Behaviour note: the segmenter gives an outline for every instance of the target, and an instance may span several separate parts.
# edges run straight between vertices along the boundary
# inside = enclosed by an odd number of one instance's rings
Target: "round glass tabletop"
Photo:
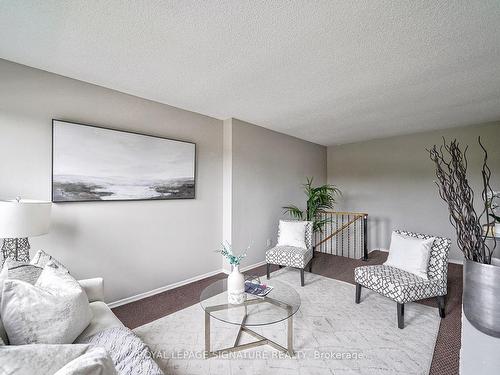
[[[221,321],[236,325],[255,326],[273,324],[289,318],[297,312],[301,304],[300,297],[296,291],[288,285],[277,280],[273,280],[269,281],[268,285],[274,288],[264,297],[258,297],[247,293],[247,300],[242,304],[236,305],[232,304],[228,304],[227,295],[227,279],[215,281],[203,290],[200,296],[200,305],[210,316]]]

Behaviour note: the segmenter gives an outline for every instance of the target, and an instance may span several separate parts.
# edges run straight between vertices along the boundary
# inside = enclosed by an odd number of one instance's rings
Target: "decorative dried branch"
[[[491,171],[487,164],[488,154],[486,149],[483,145],[481,141],[480,137],[478,137],[478,142],[484,153],[482,169],[483,188],[482,193],[482,198],[484,203],[484,207],[483,211],[479,217],[479,221],[484,214],[486,218],[486,223],[488,230],[495,222],[494,220],[490,220],[494,215],[494,208],[493,204],[494,194],[490,184],[491,175]],[[489,246],[485,240],[485,250],[487,257],[486,263],[491,264],[491,258],[497,243],[496,234],[493,237],[493,246]]]
[[[490,263],[492,251],[486,244],[480,220],[474,208],[474,194],[467,180],[467,168],[468,164],[467,157],[467,146],[462,150],[456,139],[447,144],[443,137],[443,144],[439,147],[435,145],[428,151],[431,159],[435,164],[437,181],[434,181],[438,187],[441,198],[449,205],[449,219],[456,231],[458,245],[466,258],[481,263]],[[482,198],[485,203],[483,213],[488,214],[490,209],[487,203],[487,197],[491,189],[489,184],[491,172],[487,165],[487,153],[479,138],[479,142],[485,154],[482,169],[483,185]]]

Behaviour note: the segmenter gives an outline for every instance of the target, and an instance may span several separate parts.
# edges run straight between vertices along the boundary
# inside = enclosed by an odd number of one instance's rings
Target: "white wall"
[[[104,276],[107,301],[113,301],[157,288],[195,276],[220,269],[220,257],[212,251],[219,246],[222,234],[222,121],[165,105],[145,100],[93,85],[0,60],[0,199],[12,198],[18,195],[27,198],[50,200],[51,168],[51,122],[52,118],[98,125],[195,142],[197,146],[197,184],[196,199],[188,200],[121,202],[69,203],[54,204],[52,229],[49,235],[31,239],[32,249],[42,248],[61,260],[77,278]]]
[[[489,165],[493,173],[492,184],[493,190],[500,190],[500,123],[487,124],[429,132],[357,143],[328,147],[328,182],[337,185],[344,193],[338,208],[345,210],[367,212],[369,216],[369,249],[389,248],[391,230],[398,228],[449,237],[452,241],[451,259],[461,261],[463,257],[456,244],[456,237],[454,229],[448,219],[447,205],[439,197],[437,188],[434,184],[435,177],[433,164],[425,149],[442,142],[442,135],[448,140],[456,138],[464,145],[469,144],[469,180],[476,194],[476,203],[479,202],[481,187],[480,169],[483,155],[477,142],[477,136],[481,137],[489,153]]]
[[[326,182],[326,147],[311,143],[232,118],[232,244],[236,251],[244,250],[247,246],[251,246],[247,257],[242,265],[249,265],[264,261],[268,238],[276,246],[278,221],[283,217],[283,205],[295,204],[301,207],[305,206],[305,196],[301,185],[306,181],[306,177],[314,177],[315,184],[322,184]]]

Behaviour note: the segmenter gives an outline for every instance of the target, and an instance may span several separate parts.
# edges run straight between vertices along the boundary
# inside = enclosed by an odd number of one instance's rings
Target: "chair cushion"
[[[399,303],[405,303],[419,300],[431,297],[446,295],[446,281],[440,280],[424,279],[414,274],[394,267],[383,265],[375,265],[373,266],[364,266],[355,268],[355,281],[363,286],[391,299]]]
[[[304,268],[309,262],[312,258],[313,253],[311,249],[304,249],[299,247],[285,246],[277,246],[266,251],[266,262],[272,264],[280,265],[299,268]]]

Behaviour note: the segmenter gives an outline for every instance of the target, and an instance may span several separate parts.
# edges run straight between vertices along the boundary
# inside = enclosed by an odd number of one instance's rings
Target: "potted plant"
[[[493,337],[500,337],[500,260],[492,257],[496,244],[496,238],[485,235],[489,233],[489,228],[499,219],[494,212],[493,199],[495,195],[490,186],[491,171],[487,164],[488,154],[479,137],[478,142],[484,154],[481,174],[482,178],[481,207],[481,214],[477,214],[474,205],[474,194],[467,179],[467,147],[461,148],[456,139],[449,143],[443,139],[443,144],[439,146],[433,146],[429,151],[430,157],[436,168],[436,180],[441,198],[448,204],[450,221],[456,230],[458,246],[465,256],[464,269],[463,310],[468,321],[478,330]],[[480,221],[485,221],[486,234]]]
[[[342,194],[340,190],[336,186],[328,184],[322,185],[317,187],[313,187],[313,178],[307,178],[305,183],[303,185],[307,200],[305,210],[303,210],[294,205],[287,206],[283,207],[285,214],[289,214],[293,218],[299,220],[313,221],[313,232],[321,231],[323,227],[330,219],[318,219],[318,213],[325,210],[332,209],[336,201],[335,197]]]
[[[234,254],[231,245],[228,243],[224,244],[223,242],[220,249],[216,251],[226,258],[228,262],[232,265],[232,272],[228,275],[227,286],[228,303],[233,304],[239,304],[243,303],[246,299],[245,287],[244,282],[244,275],[240,272],[239,267],[241,262],[246,256],[246,251],[239,255]]]

